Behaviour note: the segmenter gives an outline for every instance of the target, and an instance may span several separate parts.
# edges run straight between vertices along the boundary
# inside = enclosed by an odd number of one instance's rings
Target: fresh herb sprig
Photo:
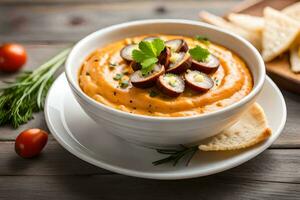
[[[141,64],[142,68],[141,71],[143,75],[146,75],[153,70],[154,65],[158,62],[158,58],[161,52],[164,50],[165,46],[164,41],[158,38],[151,41],[142,41],[138,44],[139,48],[140,49],[137,49],[133,50],[132,55],[133,59],[137,62]]]
[[[202,62],[206,61],[210,54],[210,52],[205,48],[200,47],[202,46],[196,45],[197,46],[189,50],[189,52],[192,58],[196,60],[197,61]]]
[[[5,81],[6,85],[0,86],[0,125],[4,125],[7,124],[11,125],[15,128],[19,127],[20,125],[29,121],[32,117],[34,112],[37,112],[43,109],[46,96],[48,91],[54,80],[53,75],[57,70],[65,61],[67,56],[70,51],[70,47],[60,53],[56,56],[51,59],[32,72],[24,72],[13,81],[11,82]]]
[[[157,165],[168,163],[173,163],[173,166],[176,166],[181,159],[185,157],[187,157],[185,165],[188,166],[188,165],[196,152],[198,151],[198,146],[187,147],[183,145],[180,145],[180,149],[157,149],[157,152],[161,154],[165,154],[170,156],[167,157],[153,162],[151,163],[156,166]]]

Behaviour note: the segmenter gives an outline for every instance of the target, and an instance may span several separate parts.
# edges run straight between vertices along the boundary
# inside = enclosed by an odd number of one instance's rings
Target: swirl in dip
[[[253,84],[252,76],[244,61],[234,53],[226,48],[210,42],[209,44],[188,37],[173,35],[158,35],[162,40],[184,39],[190,48],[194,47],[197,45],[207,48],[211,53],[219,59],[220,64],[216,72],[209,75],[214,82],[214,86],[206,92],[196,92],[188,87],[176,98],[167,96],[156,87],[152,87],[144,89],[135,87],[130,83],[130,75],[134,72],[129,63],[122,59],[120,55],[120,50],[126,45],[139,42],[149,35],[143,35],[137,37],[129,38],[109,44],[93,52],[84,62],[79,73],[79,83],[82,90],[89,96],[99,102],[108,106],[127,112],[144,115],[168,117],[176,117],[198,115],[215,111],[223,108],[238,101],[247,95],[252,90]]]

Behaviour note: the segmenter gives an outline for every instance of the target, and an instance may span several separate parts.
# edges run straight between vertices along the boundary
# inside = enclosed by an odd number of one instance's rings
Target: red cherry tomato
[[[34,128],[36,129],[28,129],[20,133],[16,139],[15,144],[15,150],[17,154],[24,158],[30,158],[35,156],[39,154],[42,150],[46,144],[48,139],[48,133],[40,129]]]
[[[0,46],[0,70],[4,71],[5,72],[14,72],[18,70],[25,64],[27,57],[27,55],[24,47],[18,44],[7,43]]]

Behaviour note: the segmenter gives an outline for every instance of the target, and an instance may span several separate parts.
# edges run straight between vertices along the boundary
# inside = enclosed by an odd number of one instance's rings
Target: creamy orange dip
[[[206,48],[219,59],[221,64],[218,70],[210,76],[215,82],[214,87],[205,93],[201,93],[186,89],[179,97],[171,98],[159,92],[157,88],[152,88],[142,89],[134,87],[129,82],[129,86],[124,88],[120,86],[120,80],[116,80],[117,74],[125,74],[121,79],[126,82],[133,71],[129,65],[120,56],[120,50],[126,45],[133,43],[137,43],[148,35],[144,35],[132,38],[127,38],[123,40],[112,43],[100,48],[91,54],[84,62],[79,73],[79,82],[82,89],[87,95],[99,102],[108,106],[127,112],[144,115],[170,117],[189,116],[212,112],[223,108],[238,101],[247,95],[252,90],[253,84],[252,76],[244,61],[231,51],[221,46],[211,43],[207,45],[188,37],[169,35],[159,35],[159,37],[165,40],[178,39],[184,39],[190,48],[199,45]],[[158,96],[153,96],[153,92]]]

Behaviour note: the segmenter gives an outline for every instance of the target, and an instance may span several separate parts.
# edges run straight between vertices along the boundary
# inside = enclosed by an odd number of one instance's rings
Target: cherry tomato
[[[28,129],[20,133],[17,137],[15,143],[15,150],[17,154],[24,158],[30,158],[35,156],[39,154],[42,150],[46,144],[48,139],[48,133],[43,130],[35,128],[36,129]]]
[[[0,47],[0,70],[4,71],[5,72],[14,72],[18,70],[25,64],[27,57],[27,55],[24,47],[18,44],[8,43],[1,46]]]

